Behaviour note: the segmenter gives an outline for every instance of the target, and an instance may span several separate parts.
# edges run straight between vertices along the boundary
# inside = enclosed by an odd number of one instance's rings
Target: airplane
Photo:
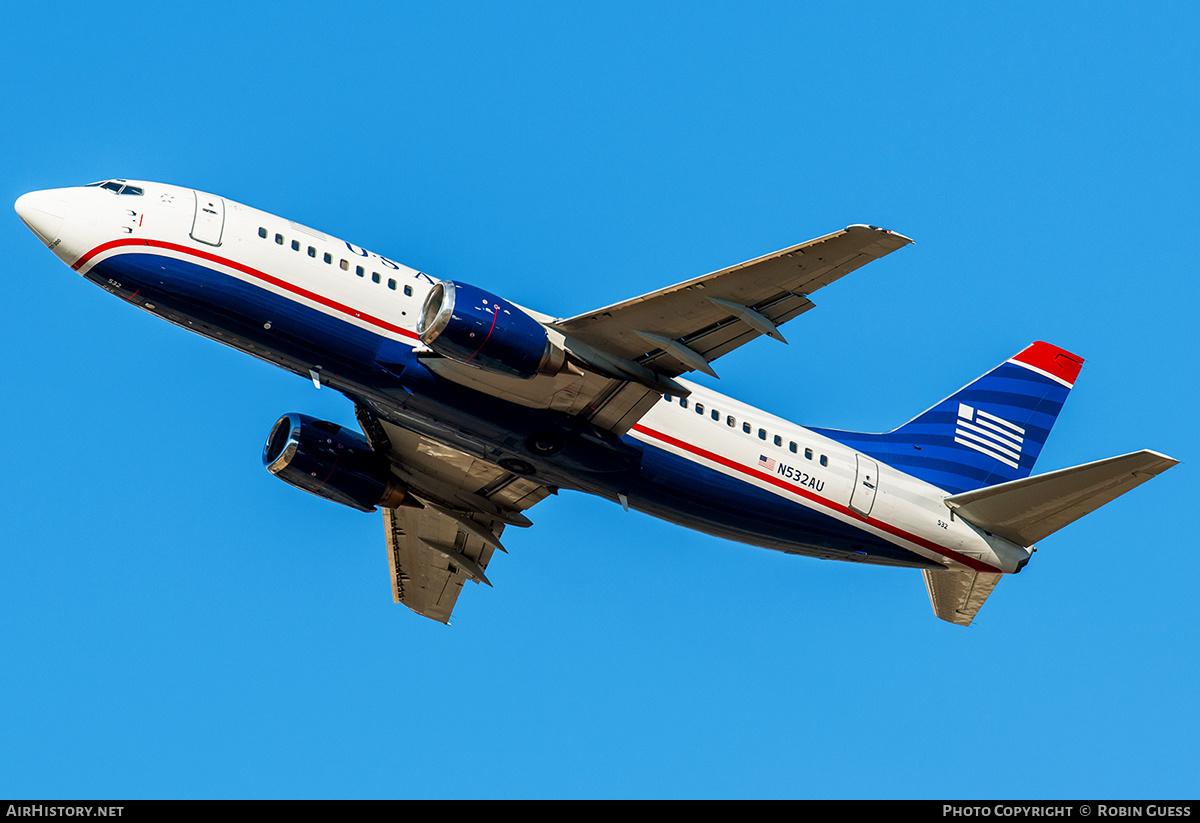
[[[1175,465],[1175,459],[1148,449],[1038,475],[1030,473],[1084,360],[1047,342],[1035,342],[893,431],[876,434],[800,426],[681,377],[696,370],[716,378],[713,360],[763,335],[785,343],[780,326],[813,308],[812,293],[913,241],[892,231],[862,224],[574,317],[547,316],[464,282],[440,280],[349,242],[214,194],[155,182],[115,179],[24,194],[14,206],[22,221],[65,265],[125,302],[342,393],[353,402],[358,429],[296,413],[284,414],[270,429],[261,459],[275,477],[315,495],[365,512],[382,511],[393,601],[447,625],[465,581],[492,586],[486,572],[507,527],[530,527],[526,510],[562,489],[586,492],[704,533],[790,554],[920,569],[935,616],[950,623],[968,626],[1003,575],[1021,572],[1041,539]]]

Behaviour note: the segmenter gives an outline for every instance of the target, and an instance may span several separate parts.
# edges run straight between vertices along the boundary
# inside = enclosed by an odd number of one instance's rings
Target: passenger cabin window
[[[296,240],[291,240],[291,248],[296,251],[299,251],[301,247],[300,243]]]
[[[279,245],[284,245],[285,240],[282,234],[277,233],[274,237],[275,243]]]
[[[804,451],[804,455],[806,459],[811,460],[813,459],[813,452],[811,448],[806,448]]]
[[[732,428],[736,426],[736,420],[731,414],[726,420],[727,425]]]
[[[332,264],[332,255],[327,252],[323,254],[323,259],[326,264]]]
[[[775,435],[773,439],[774,445],[778,447],[782,445],[782,439],[780,435]]]
[[[798,453],[798,444],[792,440],[789,444],[789,448],[790,452],[794,453]]]
[[[263,227],[259,227],[258,232],[259,237],[264,239],[268,237],[268,231]]]
[[[704,411],[704,406],[700,403],[695,403],[695,410],[697,414],[703,415]]]
[[[760,428],[758,431],[758,438],[765,441],[767,438],[767,433],[764,429]]]
[[[742,425],[742,430],[744,433],[751,434],[752,432],[752,427],[750,423],[744,422]]]
[[[821,466],[826,467],[828,466],[828,459],[826,455],[821,455],[819,461]]]
[[[388,288],[391,290],[396,290],[397,286],[397,283],[395,279],[389,278],[388,283]]]
[[[405,285],[403,289],[405,296],[411,297],[413,294],[413,290],[411,285]]]
[[[721,416],[720,412],[715,409],[711,409],[711,418],[715,421],[719,421]]]

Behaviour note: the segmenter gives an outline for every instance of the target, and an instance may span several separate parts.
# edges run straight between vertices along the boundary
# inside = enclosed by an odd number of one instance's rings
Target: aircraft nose
[[[48,190],[27,193],[18,198],[15,204],[15,210],[25,225],[39,237],[47,245],[53,244],[58,237],[67,209],[67,202],[58,191]]]

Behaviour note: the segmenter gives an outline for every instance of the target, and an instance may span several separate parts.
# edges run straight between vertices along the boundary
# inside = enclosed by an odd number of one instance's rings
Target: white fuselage
[[[289,306],[328,318],[327,340],[346,340],[345,361],[364,345],[421,348],[415,329],[422,304],[436,279],[362,248],[276,216],[213,195],[158,183],[128,181],[140,194],[96,187],[82,187],[35,192],[18,201],[18,212],[62,261],[124,300],[178,324],[350,394],[361,390],[361,378],[347,378],[329,363],[272,343],[271,332],[285,334],[296,321]],[[693,383],[684,383],[692,394],[684,400],[666,396],[633,426],[626,438],[655,454],[646,465],[662,467],[657,476],[649,469],[627,499],[629,505],[686,525],[774,549],[852,560],[855,533],[863,536],[862,561],[895,562],[876,557],[871,546],[886,543],[934,566],[1006,573],[1017,571],[1029,557],[1029,550],[987,533],[954,516],[944,502],[947,492],[815,432]],[[157,295],[192,294],[173,279],[203,270],[223,279],[247,306],[237,327],[223,326],[201,310],[190,312]],[[778,500],[776,523],[758,533],[743,521],[725,528],[715,497],[744,491],[754,500]],[[828,525],[831,537],[819,540],[788,536],[780,521],[800,511]],[[687,465],[704,474],[708,498],[689,500],[678,479]],[[592,478],[575,486],[618,499],[621,491]],[[252,339],[243,329],[263,329]]]

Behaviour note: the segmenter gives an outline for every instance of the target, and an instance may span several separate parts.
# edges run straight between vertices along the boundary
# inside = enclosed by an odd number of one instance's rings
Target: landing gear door
[[[210,245],[217,246],[221,244],[223,230],[225,206],[222,198],[194,191],[195,201],[195,215],[192,229],[190,235],[196,241]]]
[[[856,455],[857,464],[856,479],[850,502],[851,509],[865,516],[869,515],[875,501],[878,483],[878,466],[875,461],[861,454]]]

